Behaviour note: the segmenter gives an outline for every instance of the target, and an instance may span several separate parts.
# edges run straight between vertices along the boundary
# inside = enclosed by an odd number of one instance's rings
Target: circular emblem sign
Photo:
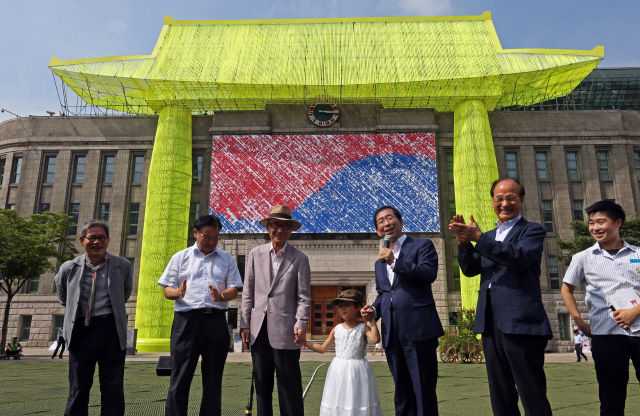
[[[333,103],[329,102],[316,102],[309,107],[308,115],[311,122],[315,125],[319,127],[328,127],[334,124],[338,120],[339,114],[339,109],[337,105]]]

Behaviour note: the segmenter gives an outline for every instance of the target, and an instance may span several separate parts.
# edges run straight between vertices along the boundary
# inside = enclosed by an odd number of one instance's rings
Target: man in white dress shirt
[[[638,247],[629,244],[620,238],[620,231],[625,219],[625,213],[621,206],[612,201],[605,200],[594,203],[585,210],[589,218],[589,232],[597,241],[592,247],[574,255],[564,278],[561,293],[568,310],[575,322],[583,333],[591,338],[591,351],[595,364],[595,369],[599,387],[600,406],[601,415],[613,416],[624,415],[624,411],[629,377],[629,358],[636,368],[636,376],[640,381],[640,332],[632,332],[628,329],[640,315],[640,305],[630,309],[623,309],[612,312],[606,299],[622,289],[632,288],[640,295],[640,252]],[[582,319],[573,294],[576,287],[583,284],[586,305],[589,309],[589,325]]]
[[[230,340],[225,314],[227,302],[237,297],[238,289],[242,287],[242,281],[234,258],[217,247],[219,236],[222,226],[218,218],[211,215],[204,215],[195,221],[193,232],[197,243],[175,254],[158,282],[164,289],[165,298],[175,301],[174,307],[175,311],[171,336],[171,379],[166,404],[166,416],[187,416],[190,385],[200,356],[202,356],[201,368],[203,392],[199,415],[221,415],[221,388],[224,365],[227,357]]]

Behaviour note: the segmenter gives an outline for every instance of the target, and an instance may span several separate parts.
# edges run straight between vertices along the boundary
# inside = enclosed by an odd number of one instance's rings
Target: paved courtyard
[[[67,392],[67,360],[50,360],[50,353],[42,351],[33,351],[20,361],[0,361],[0,389],[3,393],[0,408],[0,415],[59,415],[63,413]],[[545,368],[548,380],[548,394],[555,415],[599,415],[599,408],[596,379],[592,361],[576,363],[574,354],[548,354]],[[439,371],[438,395],[441,415],[491,415],[485,364],[448,364],[440,363]],[[128,415],[164,415],[164,405],[169,379],[155,376],[156,359],[161,354],[139,354],[128,359],[125,372],[125,390]],[[249,353],[235,354],[231,353],[225,371],[223,398],[223,415],[234,416],[242,415],[248,399],[251,367]],[[326,362],[318,371],[305,400],[305,415],[318,415],[323,385],[331,355],[322,355],[304,352],[302,358],[303,385],[307,385],[317,367]],[[393,381],[383,357],[370,355],[366,356],[371,362],[378,385],[384,415],[393,415]],[[632,370],[628,391],[627,410],[640,409],[640,387]],[[194,378],[190,400],[190,414],[197,415],[202,396],[199,368]],[[96,375],[90,410],[90,415],[99,415],[100,400]]]

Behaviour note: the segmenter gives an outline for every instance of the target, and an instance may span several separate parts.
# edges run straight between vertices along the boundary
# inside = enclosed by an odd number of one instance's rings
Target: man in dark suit
[[[375,262],[376,288],[378,295],[372,307],[367,305],[361,310],[363,317],[367,320],[375,313],[376,320],[382,318],[382,341],[387,354],[387,361],[396,386],[395,395],[396,416],[438,415],[438,409],[436,392],[437,376],[437,357],[435,352],[438,345],[438,338],[444,334],[436,309],[431,287],[437,276],[438,264],[438,257],[432,241],[425,239],[414,239],[402,233],[402,214],[392,206],[383,206],[374,213],[374,224],[379,237],[391,236],[390,248],[381,248],[379,260]]]
[[[493,199],[493,207],[498,217],[495,229],[482,234],[472,215],[467,225],[461,215],[456,215],[448,228],[455,234],[459,244],[458,259],[462,272],[467,276],[481,275],[481,279],[474,332],[481,334],[485,353],[492,408],[494,415],[520,415],[518,404],[518,394],[527,415],[552,415],[551,409],[546,395],[546,379],[544,371],[544,352],[547,342],[552,336],[550,325],[542,303],[540,285],[541,259],[546,232],[540,224],[528,222],[520,215],[525,194],[524,187],[517,180],[507,178],[494,181],[490,192]]]

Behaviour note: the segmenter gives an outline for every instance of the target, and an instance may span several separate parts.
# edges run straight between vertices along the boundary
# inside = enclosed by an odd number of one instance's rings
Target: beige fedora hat
[[[284,221],[292,221],[292,230],[295,231],[301,228],[301,223],[297,221],[292,219],[292,211],[288,206],[284,205],[277,205],[272,208],[271,214],[267,217],[258,222],[266,228],[270,219],[276,219]]]

